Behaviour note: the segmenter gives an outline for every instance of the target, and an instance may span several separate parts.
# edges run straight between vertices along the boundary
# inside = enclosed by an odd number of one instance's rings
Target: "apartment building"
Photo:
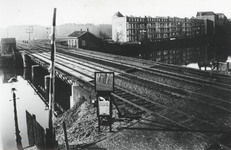
[[[230,22],[227,18],[223,13],[216,13],[217,17],[216,26],[217,33],[218,32],[221,34],[228,34],[230,30]]]
[[[188,19],[189,18],[167,17],[145,17],[124,16],[119,12],[117,12],[112,18],[112,39],[117,42],[133,42],[152,41],[156,41],[171,40],[187,38],[198,37],[203,37],[205,34],[205,21],[201,19],[194,18]]]
[[[196,17],[196,18],[205,20],[209,20],[213,22],[213,34],[217,33],[216,32],[215,28],[216,26],[216,20],[218,20],[218,18],[216,17],[218,17],[214,12],[210,11],[206,12],[197,12]]]
[[[197,12],[196,17],[196,18],[200,19],[207,20],[211,21],[213,24],[213,34],[227,34],[227,32],[229,32],[230,23],[227,18],[223,13],[215,13],[211,11],[207,11],[205,12]]]
[[[227,17],[222,13],[216,13],[217,17],[217,22],[215,22],[219,25],[225,25],[226,21],[227,21]]]

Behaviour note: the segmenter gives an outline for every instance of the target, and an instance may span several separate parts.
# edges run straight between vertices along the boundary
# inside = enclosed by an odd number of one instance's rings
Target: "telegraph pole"
[[[46,35],[45,39],[48,39],[49,38],[49,34],[48,34],[50,30],[50,28],[46,28]]]
[[[45,40],[43,41],[47,42],[45,41],[49,39],[49,33],[51,28],[47,27],[45,33]],[[46,42],[46,44],[47,44],[47,43]]]
[[[54,110],[55,92],[55,60],[56,50],[55,39],[56,21],[56,8],[54,8],[53,20],[52,27],[51,45],[51,54],[50,75],[49,93],[49,126],[51,142],[50,144],[50,148],[54,149],[55,143],[55,137],[53,125]]]
[[[26,29],[26,33],[28,33],[29,35],[29,42],[30,40],[30,35],[32,32],[33,34],[33,26],[28,26],[30,27]]]
[[[11,30],[7,29],[6,28],[7,34],[7,39],[8,37],[8,32]]]

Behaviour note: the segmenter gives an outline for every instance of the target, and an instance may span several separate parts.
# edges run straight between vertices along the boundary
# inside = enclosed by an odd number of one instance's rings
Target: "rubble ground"
[[[65,142],[63,129],[61,123],[65,121],[67,128],[67,134],[69,145],[74,145],[82,148],[83,149],[87,147],[104,148],[114,150],[131,149],[135,150],[146,149],[156,149],[160,150],[173,149],[198,149],[196,150],[204,149],[213,143],[210,139],[204,139],[200,134],[192,132],[182,132],[180,128],[170,124],[162,123],[161,119],[156,116],[152,115],[144,114],[137,119],[125,118],[118,118],[117,111],[113,106],[113,117],[112,132],[109,132],[109,126],[101,126],[101,132],[98,132],[98,122],[96,109],[90,102],[86,101],[81,101],[65,113],[60,117],[56,119],[55,123],[56,133],[56,139],[61,147],[65,147]]]

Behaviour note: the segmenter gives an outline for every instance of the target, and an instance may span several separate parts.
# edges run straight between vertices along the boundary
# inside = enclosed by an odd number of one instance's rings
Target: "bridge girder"
[[[94,83],[92,83],[86,82],[78,78],[58,69],[56,69],[55,73],[56,77],[60,78],[63,81],[70,85],[75,85],[80,86],[85,89],[85,90],[90,91],[94,90]],[[48,69],[50,65],[50,64],[41,60],[37,58],[32,56],[33,55],[27,55],[32,58],[30,59],[37,64],[38,65],[39,65],[48,71]]]

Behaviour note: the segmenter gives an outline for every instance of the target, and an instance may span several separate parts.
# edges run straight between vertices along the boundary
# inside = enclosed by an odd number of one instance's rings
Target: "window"
[[[86,41],[84,40],[82,40],[82,46],[86,46]]]

